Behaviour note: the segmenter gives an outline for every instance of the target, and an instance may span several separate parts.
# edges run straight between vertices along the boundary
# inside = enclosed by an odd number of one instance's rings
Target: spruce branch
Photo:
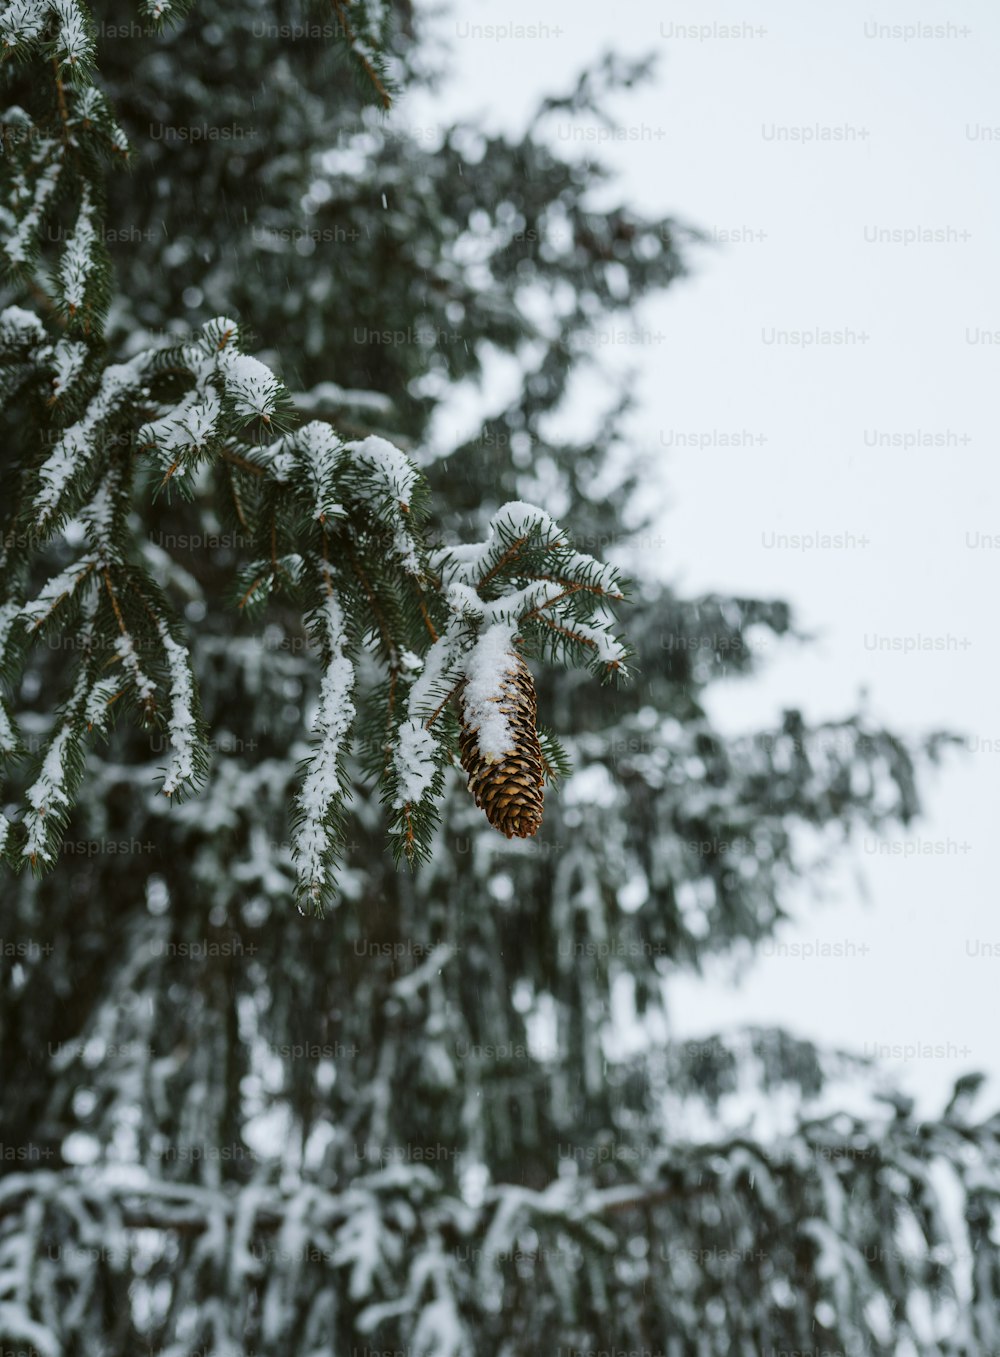
[[[378,55],[379,49],[384,41],[384,33],[368,33],[362,38],[348,19],[347,9],[353,0],[331,0],[332,5],[343,39],[373,89],[382,108],[387,111],[393,102],[384,82],[384,68],[381,72],[375,67],[382,64]],[[355,6],[363,21],[367,19],[365,3]]]
[[[291,810],[293,851],[303,904],[316,910],[331,892],[351,789],[347,758],[356,726],[374,750],[366,765],[388,807],[393,850],[415,863],[429,853],[447,775],[461,756],[488,813],[505,832],[533,833],[540,818],[540,784],[566,762],[552,741],[536,734],[534,685],[523,654],[606,669],[623,668],[626,651],[610,630],[608,609],[623,597],[615,571],[573,550],[563,529],[537,507],[514,501],[495,514],[483,543],[430,550],[424,537],[430,506],[427,482],[410,457],[381,434],[344,441],[326,419],[296,424],[291,399],[278,377],[249,351],[249,339],[236,320],[221,315],[181,338],[111,362],[100,341],[109,292],[103,174],[128,148],[96,79],[92,20],[79,0],[26,0],[0,15],[0,39],[55,83],[54,112],[4,114],[12,151],[1,187],[12,225],[3,246],[12,278],[36,290],[45,228],[62,202],[72,217],[51,262],[47,320],[15,304],[0,314],[0,397],[45,410],[39,437],[27,446],[13,517],[31,545],[21,560],[0,561],[0,605],[8,634],[0,669],[11,695],[0,709],[0,746],[19,749],[14,696],[38,635],[87,629],[87,643],[20,824],[5,830],[8,856],[26,852],[35,866],[48,862],[71,803],[87,737],[107,737],[119,711],[168,732],[170,752],[161,790],[173,801],[198,782],[209,760],[192,658],[168,601],[147,572],[129,520],[137,495],[188,501],[215,485],[221,514],[234,514],[247,546],[232,574],[235,613],[253,623],[279,601],[299,612],[320,661],[312,743]],[[380,57],[389,7],[333,0],[341,43],[386,105],[389,97]],[[88,547],[26,602],[25,585],[82,528]],[[180,6],[145,4],[157,24],[178,14]],[[66,763],[67,776],[53,781],[54,749]],[[359,677],[373,665],[380,676],[374,687]]]

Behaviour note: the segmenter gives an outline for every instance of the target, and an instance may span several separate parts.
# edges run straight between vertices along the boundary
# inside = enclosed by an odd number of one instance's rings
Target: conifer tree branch
[[[529,539],[529,535],[525,534],[512,543],[503,554],[476,583],[476,589],[482,590],[499,574],[516,559],[521,549]]]
[[[432,727],[440,714],[460,691],[467,681],[464,675],[453,686],[431,714],[427,718],[424,722],[424,728],[428,730]]]
[[[53,56],[52,63],[59,115],[62,126],[64,140],[68,141],[70,137],[69,116],[66,100],[64,87],[58,59]]]
[[[422,597],[419,600],[419,605],[422,617],[432,643],[439,639],[439,635],[433,623],[427,610],[426,605]]]
[[[170,796],[190,782],[208,757],[197,714],[197,689],[187,648],[177,639],[169,605],[129,563],[136,545],[129,541],[130,479],[136,455],[148,456],[159,470],[157,494],[194,495],[201,468],[216,463],[229,473],[218,481],[253,552],[236,576],[236,611],[254,617],[279,593],[301,603],[323,665],[313,747],[293,813],[295,850],[305,898],[315,906],[329,889],[347,794],[344,752],[357,707],[367,728],[381,727],[378,781],[409,859],[426,855],[459,736],[456,722],[440,720],[451,699],[470,685],[470,665],[483,665],[484,638],[499,637],[498,657],[509,656],[518,626],[552,618],[561,635],[578,643],[595,608],[612,599],[613,572],[568,548],[566,534],[540,509],[512,502],[495,515],[486,543],[430,553],[422,537],[429,496],[424,476],[402,451],[377,434],[344,444],[325,421],[313,421],[285,432],[290,397],[272,372],[250,355],[236,322],[221,316],[175,342],[108,365],[93,346],[107,302],[102,186],[82,171],[75,140],[85,135],[116,154],[126,148],[110,109],[96,85],[88,20],[64,11],[53,58],[61,136],[44,141],[29,170],[13,256],[27,266],[60,182],[75,196],[76,223],[58,262],[54,318],[68,326],[66,339],[53,343],[37,317],[13,307],[0,316],[0,370],[26,367],[53,409],[51,452],[35,455],[16,514],[53,538],[78,514],[95,542],[107,612],[98,610],[98,672],[117,667],[147,722],[166,714],[173,754],[163,790]],[[74,747],[88,730],[103,732],[123,685],[103,676],[83,692],[71,718]],[[370,618],[388,669],[388,683],[377,698],[357,690],[350,651],[364,639]],[[386,103],[388,90],[366,48],[369,38],[334,0],[344,40]],[[73,597],[64,587],[34,611],[35,631],[60,625]],[[613,654],[616,643],[600,630],[586,644]],[[120,448],[121,476],[108,474],[111,449]],[[476,682],[496,688],[500,676],[483,672]],[[242,495],[239,475],[250,477],[254,492]]]
[[[346,5],[351,0],[331,0],[336,15],[342,31],[351,49],[358,58],[377,95],[383,109],[388,110],[391,106],[392,101],[390,96],[366,54],[361,49],[358,39],[348,19],[346,12]]]

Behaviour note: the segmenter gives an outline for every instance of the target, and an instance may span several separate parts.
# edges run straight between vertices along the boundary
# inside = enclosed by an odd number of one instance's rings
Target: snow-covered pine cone
[[[471,724],[464,706],[460,739],[461,764],[468,776],[468,785],[478,807],[483,810],[490,824],[508,837],[533,837],[541,823],[543,811],[543,762],[536,724],[537,700],[532,675],[521,657],[511,650],[496,702],[507,721],[511,737],[511,748],[498,757],[487,757],[481,752],[478,737],[479,726]]]

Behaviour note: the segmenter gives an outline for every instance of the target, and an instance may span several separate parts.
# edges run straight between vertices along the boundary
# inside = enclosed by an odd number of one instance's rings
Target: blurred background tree
[[[240,619],[229,597],[243,544],[206,495],[134,509],[147,562],[188,624],[215,759],[202,794],[178,807],[154,794],[163,751],[124,729],[88,760],[84,795],[54,873],[4,879],[0,1046],[5,1092],[0,1129],[0,1338],[44,1354],[406,1351],[431,1357],[616,1349],[705,1354],[781,1350],[972,1354],[1000,1348],[997,1212],[1000,1121],[974,1121],[964,1095],[935,1122],[918,1121],[904,1098],[883,1099],[868,1063],[767,1029],[670,1040],[669,978],[716,955],[743,956],[781,929],[794,881],[816,878],[839,840],[916,816],[915,765],[942,741],[912,748],[858,714],[815,728],[789,710],[778,728],[733,741],[713,729],[702,700],[708,685],[752,676],[760,636],[796,639],[788,608],[778,600],[680,597],[652,580],[655,522],[645,509],[660,469],[629,448],[625,391],[585,439],[560,436],[559,417],[595,356],[592,334],[683,274],[684,227],[608,206],[609,178],[600,165],[553,151],[550,120],[602,114],[608,97],[648,73],[610,56],[515,137],[384,121],[383,92],[441,78],[409,5],[385,11],[383,64],[371,67],[333,40],[344,6],[312,11],[267,0],[232,8],[208,0],[159,35],[97,7],[100,80],[138,156],[109,182],[107,246],[116,275],[108,332],[123,356],[224,313],[249,326],[302,412],[354,438],[379,433],[410,452],[429,478],[440,541],[468,540],[507,499],[541,502],[571,528],[578,546],[624,563],[639,583],[626,623],[639,668],[632,685],[612,692],[567,674],[537,673],[540,709],[574,762],[535,840],[509,842],[487,828],[456,771],[429,864],[398,872],[385,850],[384,811],[359,774],[340,902],[321,920],[295,912],[287,810],[318,686],[317,660],[295,615],[274,605],[262,635]],[[468,439],[429,433],[459,381],[478,381],[499,353],[522,373],[514,395]],[[24,726],[40,743],[48,726],[40,694],[66,658],[55,648],[35,656],[16,697]],[[25,103],[12,67],[8,103]]]

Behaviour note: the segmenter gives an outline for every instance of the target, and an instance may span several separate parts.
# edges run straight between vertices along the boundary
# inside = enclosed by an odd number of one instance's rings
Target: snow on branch
[[[316,907],[327,889],[327,868],[346,788],[343,760],[345,741],[356,713],[352,696],[355,680],[354,668],[347,654],[348,641],[343,613],[333,587],[331,573],[325,562],[317,563],[323,591],[322,601],[307,620],[321,642],[326,661],[313,728],[317,744],[306,763],[304,780],[294,807],[293,853],[303,894]]]
[[[168,722],[171,754],[162,789],[167,796],[171,796],[194,778],[196,769],[195,759],[198,737],[194,681],[189,654],[185,648],[173,639],[164,622],[158,620],[157,629],[166,655],[170,687],[170,708]]]
[[[175,8],[171,0],[141,0],[140,11],[143,15],[155,21],[160,21],[169,17]]]
[[[280,484],[302,492],[311,518],[321,523],[330,523],[335,519],[344,517],[347,511],[341,502],[343,487],[340,479],[344,466],[344,448],[333,429],[326,423],[316,420],[297,428],[256,453],[253,461],[264,468],[269,476]]]
[[[135,639],[127,630],[123,631],[116,644],[115,651],[130,679],[140,702],[148,711],[155,706],[156,685],[147,674],[140,663],[136,650]]]
[[[42,138],[30,158],[30,167],[35,173],[34,183],[30,185],[25,172],[17,176],[11,201],[17,224],[14,230],[4,236],[3,249],[11,265],[22,266],[28,263],[50,201],[54,195],[62,173],[64,151],[60,143],[51,138]]]
[[[0,15],[0,43],[5,49],[12,51],[36,41],[40,36],[45,25],[50,6],[47,0],[11,0]]]
[[[205,454],[219,449],[225,437],[239,437],[248,421],[259,419],[266,424],[280,411],[287,396],[281,383],[262,362],[239,351],[239,327],[234,321],[221,316],[205,324],[191,342],[147,354],[152,379],[161,373],[186,374],[193,386],[179,398],[159,402],[155,417],[143,424],[136,435],[140,446],[155,453],[165,471],[165,480],[179,478]],[[280,457],[280,449],[271,455]]]
[[[340,443],[330,426],[320,421],[312,421],[296,431],[294,442],[301,470],[312,491],[312,514],[318,521],[327,522],[345,513],[336,495],[336,477],[340,456]]]
[[[405,511],[408,509],[419,474],[414,464],[401,452],[385,439],[375,436],[370,436],[359,442],[348,443],[347,447],[358,463],[374,474],[372,478],[373,485],[381,490],[383,497],[387,496]],[[373,496],[378,496],[378,489],[372,489]]]
[[[94,26],[83,0],[11,0],[0,10],[0,38],[29,57],[51,96],[37,123],[22,109],[8,109],[2,121],[15,129],[2,213],[7,260],[26,281],[56,203],[75,204],[72,227],[49,272],[61,333],[50,338],[40,317],[15,304],[0,315],[0,386],[14,392],[26,387],[51,415],[29,456],[14,520],[34,541],[82,530],[89,544],[83,557],[54,574],[29,603],[15,597],[23,582],[9,559],[0,560],[0,598],[11,606],[17,641],[4,672],[14,678],[31,640],[47,628],[81,626],[80,594],[96,611],[91,642],[53,738],[74,767],[87,731],[106,732],[123,694],[145,722],[165,722],[171,747],[162,790],[171,797],[190,783],[205,757],[194,673],[164,600],[133,564],[132,487],[146,457],[161,471],[160,488],[178,486],[188,498],[210,482],[196,473],[214,458],[248,548],[235,573],[243,617],[264,610],[276,594],[305,609],[305,623],[323,655],[313,746],[293,812],[295,853],[306,896],[314,901],[325,890],[347,788],[344,760],[356,712],[352,645],[367,646],[388,680],[365,714],[365,737],[379,755],[384,792],[415,846],[425,841],[454,751],[455,722],[444,709],[462,684],[487,757],[510,741],[498,700],[500,670],[530,638],[533,618],[577,623],[574,644],[585,645],[584,627],[601,625],[575,595],[604,596],[602,568],[568,551],[560,530],[543,510],[516,502],[503,508],[484,543],[440,555],[436,579],[422,537],[428,486],[414,463],[388,439],[374,434],[345,443],[324,420],[287,432],[280,425],[291,404],[279,377],[244,348],[238,322],[221,315],[180,340],[102,367],[100,313],[107,276],[103,187],[90,152],[126,149],[111,109],[93,81]],[[386,95],[379,53],[392,9],[381,0],[357,0],[337,7],[337,33],[374,87]],[[58,784],[48,754],[35,783],[30,857],[43,861],[42,805],[67,806],[73,776]],[[158,21],[186,6],[142,0],[145,14]],[[16,746],[14,714],[3,710],[0,745]],[[600,655],[611,666],[617,654],[609,644]]]
[[[98,558],[92,554],[86,554],[47,581],[32,600],[16,611],[15,617],[31,632],[37,631],[47,624],[61,605],[75,596],[80,585],[93,575],[99,564]]]
[[[59,265],[59,276],[64,302],[71,315],[83,306],[88,280],[95,266],[94,250],[98,238],[94,220],[94,206],[90,184],[85,184],[75,227],[68,241]]]
[[[105,450],[103,436],[108,423],[121,409],[125,402],[141,395],[149,363],[149,354],[141,353],[125,363],[108,366],[102,374],[97,392],[92,398],[84,415],[66,430],[50,454],[38,469],[38,490],[33,503],[39,529],[49,527],[65,510],[69,493],[89,475]]]
[[[26,793],[30,809],[24,819],[27,836],[22,852],[24,856],[34,862],[40,859],[44,862],[50,862],[52,857],[48,844],[50,822],[46,818],[51,811],[69,807],[69,799],[65,776],[67,757],[67,746],[74,736],[71,726],[66,722],[59,729],[50,744],[38,776]]]
[[[276,411],[278,399],[283,391],[281,383],[261,361],[228,348],[219,351],[217,362],[218,369],[222,376],[225,390],[233,404],[236,414],[246,419],[257,418],[266,419]]]
[[[74,736],[107,731],[111,708],[127,690],[145,721],[165,721],[171,747],[162,790],[171,798],[191,783],[207,757],[198,719],[196,680],[163,601],[128,564],[128,521],[134,462],[152,450],[167,482],[196,484],[187,471],[211,456],[225,461],[249,551],[235,579],[240,611],[253,618],[278,594],[305,608],[305,624],[324,657],[312,747],[292,811],[294,852],[303,897],[315,906],[328,891],[348,790],[345,760],[356,711],[350,644],[365,644],[388,673],[387,688],[365,700],[364,738],[375,755],[367,764],[389,809],[391,842],[413,862],[427,854],[461,727],[474,732],[480,768],[523,757],[529,739],[531,786],[563,767],[566,759],[550,736],[537,743],[532,679],[522,656],[588,665],[601,675],[624,672],[627,649],[613,633],[610,608],[623,597],[616,571],[573,549],[564,531],[543,509],[517,501],[504,506],[491,518],[484,541],[427,552],[420,533],[428,489],[418,469],[398,448],[376,435],[344,445],[325,421],[312,421],[269,444],[239,442],[247,420],[267,422],[285,397],[279,381],[259,362],[240,352],[237,323],[219,316],[182,344],[144,352],[88,377],[87,350],[77,339],[46,343],[43,328],[32,313],[11,307],[0,316],[0,353],[19,363],[34,354],[57,398],[69,384],[96,384],[81,416],[62,431],[33,474],[34,496],[21,515],[49,533],[72,512],[88,538],[89,550],[16,610],[23,639],[45,627],[74,624],[66,604],[89,574],[100,584],[104,671],[92,678],[72,717]],[[0,730],[0,743],[17,742],[12,712]],[[541,811],[512,830],[533,834]],[[510,702],[520,702],[518,732],[511,727]],[[150,416],[135,429],[136,409]],[[44,836],[36,823],[32,843]]]
[[[482,542],[445,548],[432,555],[432,563],[439,569],[448,569],[452,578],[468,585],[477,586],[496,570],[506,557],[516,554],[517,549],[534,538],[548,546],[559,546],[562,542],[558,526],[545,510],[522,501],[512,501],[505,504],[490,520],[486,537]]]
[[[473,768],[478,805],[492,765],[498,778],[511,778],[498,795],[499,807],[535,784],[539,745],[534,744],[535,701],[530,673],[523,667],[522,650],[564,663],[584,663],[603,676],[624,674],[629,651],[612,630],[610,608],[624,597],[617,571],[572,548],[563,529],[541,508],[518,501],[506,504],[491,518],[484,541],[439,549],[429,555],[430,568],[440,573],[439,595],[449,611],[448,623],[426,653],[422,670],[410,683],[382,796],[394,811],[391,831],[397,851],[414,860],[427,854],[443,779],[442,772],[454,750],[445,711],[454,698],[462,729],[475,735],[466,752]],[[567,763],[558,743],[546,735],[543,769],[550,777]],[[533,834],[540,819],[540,810],[515,826],[501,818],[506,833]],[[517,713],[518,735],[511,722]]]
[[[183,476],[186,467],[179,464],[182,457],[201,453],[218,432],[222,406],[217,392],[210,386],[202,385],[188,393],[164,414],[142,426],[138,435],[141,445],[155,448],[164,467],[175,469],[177,476]]]
[[[14,680],[30,641],[46,628],[82,626],[80,595],[96,609],[93,658],[87,650],[73,692],[54,725],[56,747],[69,756],[66,782],[56,779],[51,748],[37,777],[25,823],[34,862],[52,845],[53,805],[66,809],[86,732],[106,733],[123,694],[144,723],[165,723],[171,747],[162,790],[171,798],[191,783],[206,758],[195,675],[165,600],[134,562],[132,492],[144,465],[153,464],[165,495],[176,486],[187,499],[217,486],[246,546],[232,573],[240,613],[249,620],[279,601],[300,615],[323,657],[310,754],[292,812],[294,853],[304,896],[315,904],[328,888],[348,787],[346,760],[358,706],[367,763],[392,817],[391,838],[413,861],[426,853],[463,723],[477,734],[476,756],[487,770],[529,737],[536,752],[533,685],[523,657],[586,664],[602,676],[624,672],[627,651],[612,631],[610,611],[623,595],[616,571],[572,549],[562,528],[540,507],[513,500],[492,516],[483,541],[428,551],[423,537],[429,489],[416,464],[388,439],[373,433],[346,443],[324,419],[287,430],[291,401],[278,376],[246,349],[238,322],[223,314],[179,340],[103,366],[100,317],[107,288],[103,185],[94,167],[126,146],[111,109],[93,81],[94,26],[83,0],[10,0],[0,12],[0,40],[28,55],[51,97],[37,125],[23,109],[7,109],[2,122],[15,129],[1,213],[7,262],[26,283],[56,204],[70,204],[73,225],[49,272],[55,303],[41,317],[15,304],[0,313],[0,391],[25,391],[50,415],[31,450],[12,521],[34,540],[82,530],[88,547],[80,559],[56,572],[29,603],[16,597],[24,582],[10,558],[0,559],[0,601],[13,608],[14,637],[3,675]],[[392,9],[382,0],[335,4],[337,38],[371,87],[388,98],[380,54]],[[379,674],[370,692],[358,695],[352,648],[366,648]],[[158,22],[187,6],[142,0],[143,12]],[[2,709],[0,747],[16,747],[15,712]],[[517,738],[508,707],[522,700]],[[50,310],[62,331],[49,337]],[[534,770],[550,759],[533,751]],[[382,397],[362,407],[386,410]]]
[[[864,1118],[840,1111],[796,1117],[786,1133],[763,1138],[749,1130],[666,1141],[634,1152],[644,1167],[566,1172],[536,1190],[515,1181],[492,1181],[475,1206],[462,1199],[425,1164],[409,1163],[347,1177],[334,1191],[322,1186],[269,1181],[213,1187],[161,1179],[139,1164],[9,1173],[0,1182],[0,1241],[9,1265],[0,1271],[0,1320],[8,1337],[51,1323],[57,1351],[85,1349],[85,1336],[102,1325],[107,1280],[127,1284],[142,1277],[150,1252],[132,1247],[140,1230],[149,1249],[169,1246],[171,1270],[162,1276],[166,1305],[181,1315],[176,1282],[192,1259],[219,1260],[230,1313],[241,1318],[256,1304],[268,1352],[287,1335],[286,1316],[330,1285],[343,1300],[358,1336],[405,1334],[414,1353],[462,1355],[475,1350],[472,1341],[522,1298],[510,1259],[545,1260],[547,1286],[538,1298],[539,1333],[551,1317],[551,1295],[567,1298],[572,1318],[607,1314],[607,1260],[641,1238],[649,1255],[669,1240],[673,1265],[631,1268],[616,1275],[614,1304],[675,1316],[684,1350],[700,1347],[706,1296],[724,1306],[728,1323],[712,1327],[703,1349],[712,1357],[733,1351],[731,1334],[767,1330],[788,1348],[801,1328],[800,1314],[786,1303],[806,1268],[814,1284],[805,1320],[821,1303],[831,1317],[830,1342],[843,1351],[928,1350],[936,1345],[916,1341],[920,1331],[956,1334],[962,1352],[991,1352],[996,1333],[995,1200],[992,1192],[1000,1162],[996,1119],[912,1116],[912,1108]],[[74,1262],[85,1251],[100,1283],[54,1313],[50,1297],[72,1281]],[[700,1260],[728,1256],[733,1249],[741,1267],[705,1271]],[[723,1199],[728,1206],[722,1221],[702,1205]],[[584,1130],[579,1138],[580,1155],[599,1146]],[[181,1333],[172,1328],[161,1340],[182,1351]],[[115,1248],[87,1251],[90,1242],[110,1239]],[[979,1297],[956,1312],[956,1297]],[[291,1352],[316,1350],[295,1339]]]
[[[48,45],[52,56],[62,65],[73,67],[92,61],[94,46],[88,15],[76,0],[10,0],[0,15],[0,45],[11,52],[35,46],[43,35],[51,16],[55,24],[55,33]]]
[[[410,717],[402,722],[397,733],[397,744],[394,759],[398,780],[398,788],[393,804],[399,810],[409,803],[419,802],[432,787],[436,770],[435,755],[436,743],[430,732],[418,721]]]
[[[56,57],[62,64],[71,68],[92,61],[95,49],[88,19],[77,0],[53,0],[52,9],[58,26],[53,46]]]
[[[11,305],[0,312],[0,360],[7,361],[10,356],[20,356],[45,342],[46,336],[43,324],[36,314],[16,305]]]
[[[98,592],[92,588],[84,600],[83,624],[80,637],[82,656],[70,697],[51,737],[34,781],[26,792],[27,809],[22,822],[21,856],[35,868],[52,863],[82,770],[82,728],[80,717],[86,705],[93,678],[90,654]],[[5,841],[10,834],[5,830]]]
[[[5,702],[0,699],[0,755],[10,755],[15,753],[20,749],[21,743],[17,728]],[[6,834],[7,820],[1,827]]]
[[[391,93],[383,55],[385,49],[391,7],[382,0],[332,0],[333,11],[337,22],[337,37],[350,53],[358,71],[363,86],[382,108],[387,109],[392,105]]]
[[[51,359],[52,373],[52,397],[54,401],[62,398],[73,389],[84,368],[88,353],[87,346],[81,342],[62,338],[53,346]]]
[[[410,575],[420,575],[421,569],[415,540],[412,530],[414,497],[421,483],[420,473],[412,461],[385,439],[375,436],[370,436],[361,441],[347,444],[347,451],[353,456],[345,478],[357,496],[363,500],[392,527],[395,554]]]

